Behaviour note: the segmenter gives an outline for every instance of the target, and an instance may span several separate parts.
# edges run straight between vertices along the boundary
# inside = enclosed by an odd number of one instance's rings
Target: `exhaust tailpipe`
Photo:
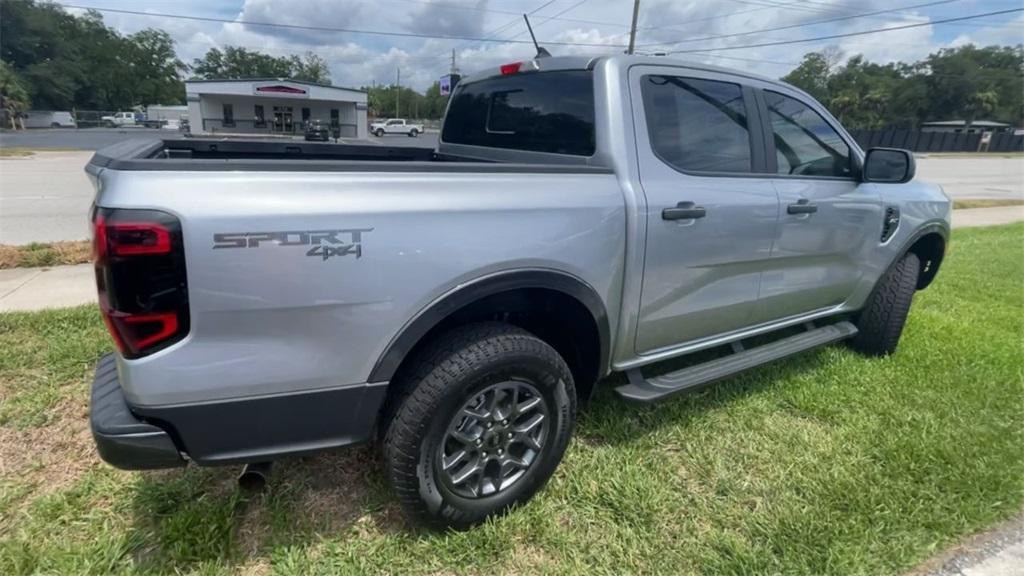
[[[259,462],[245,465],[238,479],[239,488],[246,491],[255,492],[260,492],[264,490],[268,482],[272,466],[272,462]]]

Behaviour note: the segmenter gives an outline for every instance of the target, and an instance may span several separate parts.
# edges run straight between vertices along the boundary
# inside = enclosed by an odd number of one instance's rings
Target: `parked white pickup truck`
[[[388,119],[382,122],[371,123],[370,128],[370,132],[378,137],[382,137],[386,134],[405,134],[410,137],[414,137],[423,132],[423,125],[410,123],[403,119]]]
[[[104,116],[101,118],[102,124],[109,127],[120,126],[134,126],[136,123],[135,114],[132,112],[119,112],[110,116]]]

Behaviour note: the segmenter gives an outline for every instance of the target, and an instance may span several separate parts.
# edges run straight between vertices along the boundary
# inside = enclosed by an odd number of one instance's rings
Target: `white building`
[[[319,120],[335,129],[335,133],[343,137],[364,139],[367,135],[367,94],[363,91],[288,79],[248,79],[244,80],[190,80],[185,82],[190,128],[193,133],[257,133],[302,134],[307,121]]]

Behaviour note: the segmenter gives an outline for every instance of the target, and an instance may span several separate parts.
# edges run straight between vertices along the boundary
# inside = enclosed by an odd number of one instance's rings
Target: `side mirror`
[[[867,151],[864,162],[863,173],[863,181],[881,183],[904,183],[913,179],[916,171],[915,161],[912,152],[903,149],[889,148],[872,148]]]

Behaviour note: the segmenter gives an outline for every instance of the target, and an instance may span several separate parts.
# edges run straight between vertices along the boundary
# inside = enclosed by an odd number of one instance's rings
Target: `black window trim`
[[[737,77],[705,77],[688,75],[677,69],[666,69],[666,72],[641,72],[639,78],[641,111],[645,128],[647,132],[648,148],[659,161],[670,168],[685,175],[707,177],[750,178],[766,178],[767,169],[764,127],[761,110],[756,101],[754,89]],[[657,149],[653,140],[653,134],[647,122],[646,105],[643,95],[643,84],[645,79],[651,75],[669,76],[684,79],[716,82],[738,86],[741,90],[747,115],[747,127],[751,150],[751,170],[747,172],[686,170],[675,165],[662,156]]]
[[[861,161],[855,152],[857,148],[846,136],[843,130],[804,99],[797,95],[774,89],[764,88],[755,88],[756,101],[760,114],[766,154],[766,171],[772,178],[796,180],[815,180],[853,182],[861,182]],[[799,175],[777,173],[778,168],[775,144],[772,135],[771,123],[764,92],[771,92],[798,101],[819,116],[838,136],[843,143],[847,145],[851,166],[851,174],[847,176]]]

